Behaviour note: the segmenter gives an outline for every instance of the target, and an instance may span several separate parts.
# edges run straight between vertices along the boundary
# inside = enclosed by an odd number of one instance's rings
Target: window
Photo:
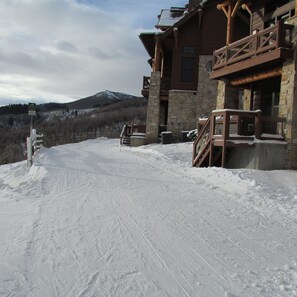
[[[195,71],[195,47],[193,46],[183,46],[182,50],[181,67],[181,81],[184,82],[192,82],[194,81]]]
[[[183,49],[183,55],[189,55],[193,56],[195,53],[195,47],[191,46],[184,46]]]
[[[181,73],[181,78],[182,82],[193,82],[194,80],[194,64],[195,60],[194,57],[184,57],[182,58]]]

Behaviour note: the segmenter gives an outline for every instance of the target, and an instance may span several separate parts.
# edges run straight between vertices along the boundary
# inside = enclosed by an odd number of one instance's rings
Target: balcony
[[[231,78],[240,74],[248,74],[255,70],[264,69],[269,63],[269,67],[274,66],[280,66],[281,62],[287,59],[292,59],[293,55],[291,34],[292,26],[284,23],[282,21],[278,21],[276,25],[270,27],[228,45],[214,52],[213,59],[213,69],[210,75],[211,79],[226,78]]]
[[[168,96],[171,84],[171,78],[167,77],[163,77],[162,79],[161,77],[160,94],[160,98],[164,100],[168,100]],[[143,82],[142,95],[146,98],[148,99],[149,95],[150,83],[150,77],[146,76],[143,77]]]

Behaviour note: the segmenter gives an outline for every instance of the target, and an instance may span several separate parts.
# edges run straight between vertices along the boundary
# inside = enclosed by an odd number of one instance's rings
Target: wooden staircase
[[[225,167],[228,157],[231,157],[232,150],[236,147],[254,147],[254,143],[255,139],[263,139],[284,140],[284,127],[286,120],[285,118],[279,118],[263,117],[260,110],[255,111],[227,110],[223,110],[213,111],[207,120],[203,120],[203,124],[201,125],[196,138],[193,144],[193,150],[192,165],[196,167],[205,167],[218,166]]]
[[[146,127],[145,125],[141,124],[125,124],[120,135],[120,145],[131,146],[131,136],[136,133],[145,133]]]

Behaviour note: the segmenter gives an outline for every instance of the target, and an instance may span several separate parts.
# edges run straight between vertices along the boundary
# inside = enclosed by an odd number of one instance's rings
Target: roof
[[[155,47],[155,36],[156,32],[146,32],[144,33],[140,33],[139,37],[145,48],[150,57],[154,57]]]
[[[181,19],[182,19],[186,10],[186,9],[184,6],[183,8],[177,7],[171,7],[171,9],[163,9],[158,17],[159,19],[158,23],[156,24],[156,28],[163,30],[165,30],[170,27],[174,25],[176,23]]]
[[[162,39],[163,38],[167,38],[166,37],[173,32],[174,28],[178,28],[180,27],[190,19],[197,14],[199,14],[201,12],[201,8],[197,7],[196,8],[185,14],[184,15],[179,21],[174,24],[174,26],[169,27],[165,32],[161,34]]]

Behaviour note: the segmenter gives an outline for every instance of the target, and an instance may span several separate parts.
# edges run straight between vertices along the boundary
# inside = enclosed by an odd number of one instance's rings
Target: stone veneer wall
[[[170,90],[169,93],[168,111],[168,115],[167,130],[172,132],[172,136],[174,141],[180,140],[181,131],[186,131],[191,130],[196,128],[196,114],[197,96],[197,92],[193,91],[174,90]]]
[[[206,117],[210,115],[211,111],[216,108],[216,103],[218,87],[218,81],[210,79],[210,76],[206,69],[207,63],[213,61],[213,56],[204,55],[199,57],[199,70],[198,68],[199,73],[198,80],[197,101],[196,120],[198,125],[199,118]]]
[[[149,94],[147,110],[146,129],[146,143],[154,143],[158,142],[159,125],[160,111],[160,88],[161,78],[160,73],[161,72],[157,71],[151,73],[150,82]]]
[[[238,95],[239,97],[238,89],[229,85],[225,82],[223,81],[219,81],[218,84],[218,89],[216,105],[216,109],[237,109],[238,107]]]
[[[279,111],[279,116],[287,118],[286,128],[287,152],[287,167],[293,169],[297,169],[297,90],[296,55],[297,28],[297,17],[295,16],[288,20],[288,24],[292,24],[295,26],[292,33],[293,39],[293,43],[295,47],[295,57],[293,61],[287,61],[283,63],[280,94]]]
[[[250,110],[251,102],[251,90],[247,89],[244,89],[244,97],[243,106],[243,110]]]

